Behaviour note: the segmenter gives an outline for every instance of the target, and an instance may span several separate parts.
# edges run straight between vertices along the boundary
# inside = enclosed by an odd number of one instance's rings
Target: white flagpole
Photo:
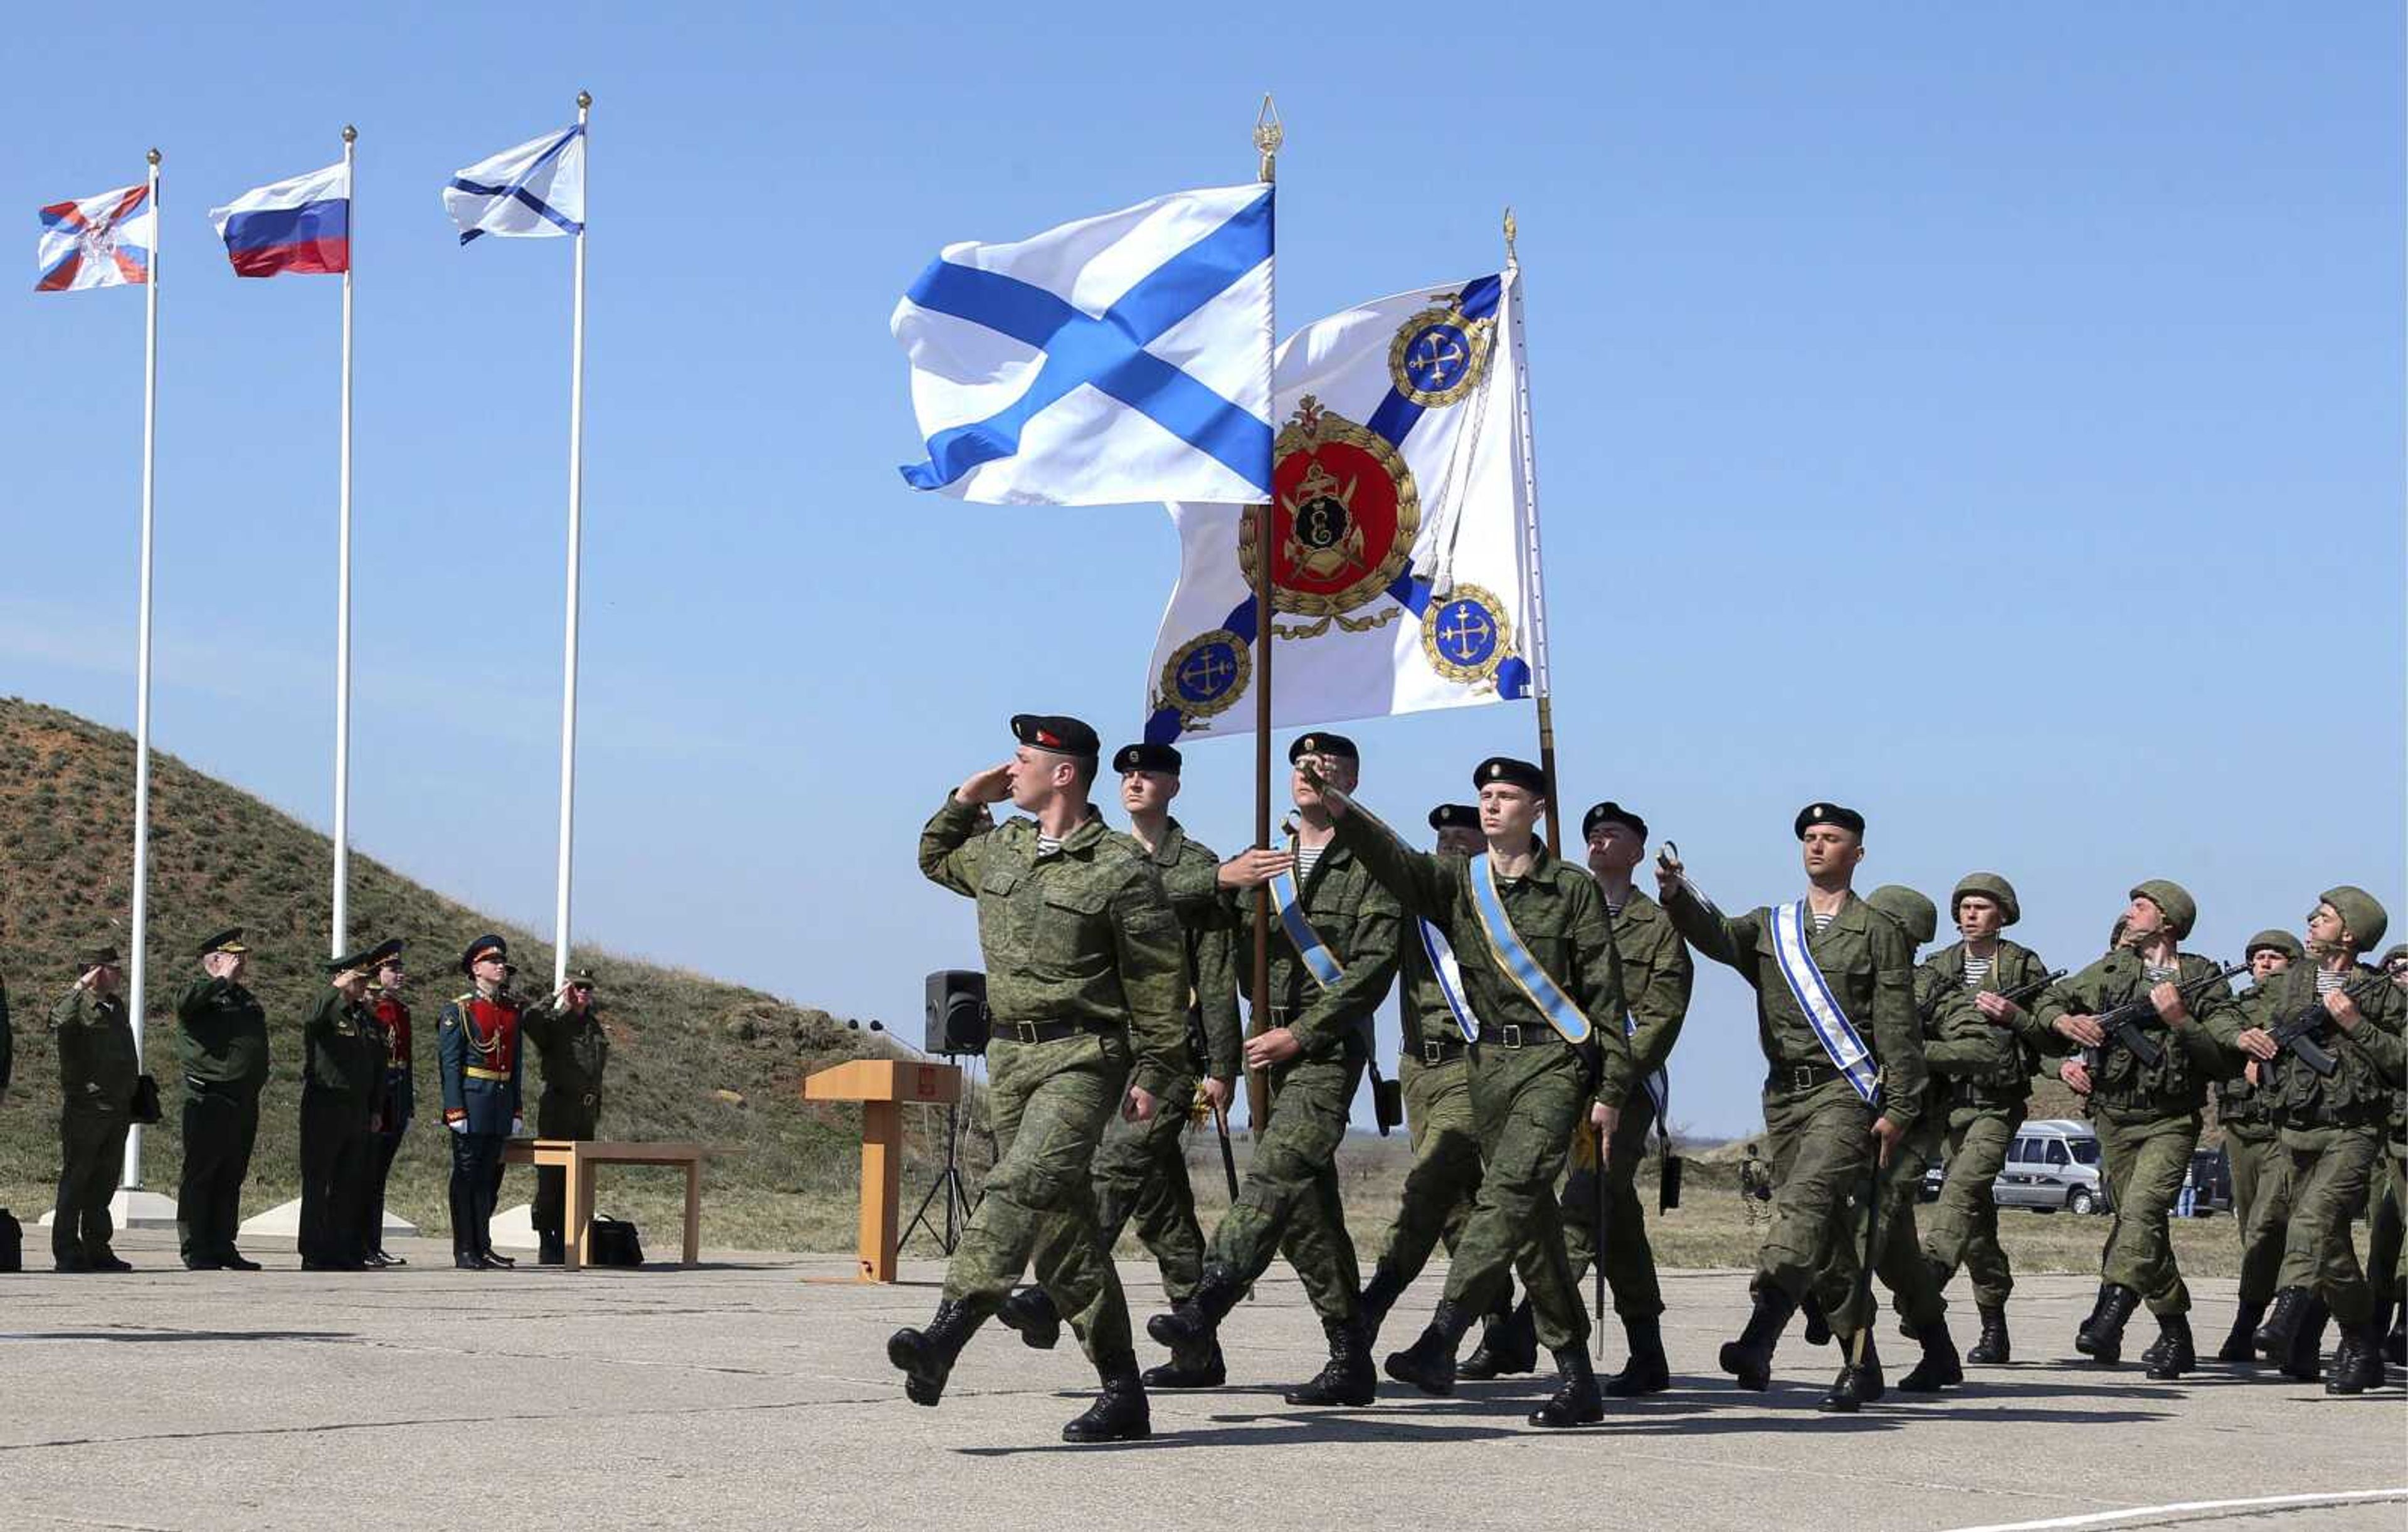
[[[150,739],[155,422],[160,257],[165,222],[159,210],[160,150],[148,150],[148,200],[151,214],[152,238],[146,276],[146,329],[144,376],[144,415],[138,578],[136,817],[132,887],[130,982],[129,1009],[137,1070],[141,1065],[144,1040],[147,954],[147,888],[150,748]],[[122,1188],[139,1191],[142,1127],[136,1124],[127,1134],[122,1178]]]
[[[1562,809],[1557,796],[1547,626],[1541,551],[1538,490],[1520,274],[1516,247],[1517,222],[1509,207],[1502,222],[1508,254],[1507,272],[1512,279],[1509,294],[1510,334],[1516,394],[1516,412],[1524,508],[1523,572],[1534,694],[1538,717],[1542,768],[1548,782],[1548,837],[1550,852],[1560,856]]]
[[[341,368],[338,465],[338,553],[333,879],[330,958],[344,955],[348,946],[349,752],[351,730],[351,634],[352,340],[353,308],[352,261],[347,256],[341,289]],[[353,173],[356,129],[348,123],[341,131],[344,149],[347,250],[355,249],[356,190]]]
[[[581,474],[585,290],[585,233],[581,223],[574,236],[571,406],[569,448],[565,656],[555,938],[554,990],[566,983],[569,959],[573,834],[574,748],[578,685],[578,652],[581,550]],[[580,130],[587,124],[592,96],[581,90],[577,96]],[[590,134],[583,153],[590,193]]]

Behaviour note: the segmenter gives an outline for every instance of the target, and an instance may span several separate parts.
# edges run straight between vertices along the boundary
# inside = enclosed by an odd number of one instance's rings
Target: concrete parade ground
[[[1153,1442],[1071,1449],[1057,1438],[1094,1383],[1071,1341],[1040,1354],[992,1324],[972,1343],[939,1410],[910,1406],[882,1353],[886,1334],[932,1310],[939,1265],[909,1261],[902,1286],[853,1285],[849,1257],[712,1256],[697,1270],[456,1272],[438,1240],[395,1240],[409,1267],[376,1274],[302,1274],[289,1250],[254,1248],[263,1274],[182,1272],[167,1235],[129,1231],[118,1247],[140,1269],[123,1277],[0,1276],[0,1528],[72,1528],[1117,1527],[1361,1528],[1462,1527],[1709,1529],[2239,1526],[2386,1529],[2408,1526],[2408,1398],[2398,1386],[2351,1400],[2214,1364],[2171,1386],[2068,1360],[2096,1284],[2072,1276],[2027,1279],[2012,1310],[2018,1358],[1932,1401],[1889,1396],[1853,1419],[1815,1412],[1834,1355],[1787,1337],[1770,1394],[1739,1394],[1713,1368],[1714,1350],[1744,1318],[1744,1275],[1729,1271],[1666,1273],[1671,1393],[1610,1406],[1601,1426],[1550,1434],[1522,1421],[1547,1385],[1531,1377],[1469,1384],[1438,1400],[1386,1382],[1374,1408],[1319,1412],[1284,1406],[1278,1394],[1318,1367],[1323,1338],[1295,1281],[1278,1266],[1225,1328],[1229,1387],[1154,1397]],[[1406,1344],[1438,1296],[1435,1271],[1398,1308],[1381,1351]],[[2232,1283],[2200,1282],[2200,1344],[2210,1351],[2229,1321]],[[1123,1263],[1137,1323],[1161,1304],[1151,1267]],[[1880,1340],[1893,1382],[1910,1355],[1886,1322]],[[1973,1338],[1970,1308],[1952,1311],[1960,1345]]]

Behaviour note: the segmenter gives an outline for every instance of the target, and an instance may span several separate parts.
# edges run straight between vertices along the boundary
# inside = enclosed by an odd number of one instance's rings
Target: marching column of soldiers
[[[1942,910],[1899,884],[1856,893],[1867,823],[1855,809],[1817,801],[1795,817],[1805,888],[1732,917],[1692,880],[1669,841],[1656,856],[1654,899],[1634,886],[1649,840],[1644,819],[1609,800],[1582,817],[1585,868],[1552,857],[1537,827],[1554,809],[1538,765],[1493,756],[1471,773],[1476,802],[1433,809],[1434,852],[1417,851],[1355,799],[1363,766],[1354,741],[1323,730],[1296,740],[1283,842],[1218,862],[1168,816],[1182,762],[1169,745],[1129,745],[1112,756],[1132,833],[1107,829],[1092,799],[1102,754],[1096,731],[1073,717],[1016,715],[1012,758],[966,779],[922,830],[922,872],[976,903],[993,1023],[988,1049],[997,1159],[928,1323],[895,1333],[886,1349],[913,1403],[936,1406],[967,1342],[990,1315],[1042,1348],[1068,1320],[1099,1374],[1100,1396],[1062,1433],[1071,1442],[1148,1438],[1148,1391],[1225,1385],[1220,1333],[1277,1254],[1293,1267],[1329,1342],[1323,1370],[1283,1396],[1296,1407],[1371,1405],[1381,1376],[1442,1396],[1460,1380],[1534,1371],[1543,1347],[1558,1376],[1530,1424],[1569,1428],[1601,1420],[1606,1401],[1669,1388],[1659,1287],[1634,1176],[1652,1130],[1670,1152],[1670,1069],[1700,955],[1734,969],[1755,994],[1769,1161],[1750,1150],[1742,1194],[1770,1203],[1744,1324],[1717,1359],[1739,1389],[1768,1388],[1779,1340],[1802,1312],[1809,1343],[1837,1342],[1841,1365],[1820,1408],[1848,1413],[1884,1396],[1875,1280],[1919,1353],[1897,1391],[1933,1395],[2014,1355],[2007,1311],[2014,1285],[1992,1193],[2044,1068],[2086,1100],[2102,1156],[2109,1218],[2095,1304],[2071,1341],[2095,1366],[2116,1367],[2143,1308],[2157,1330],[2137,1357],[2150,1380],[2178,1380],[2199,1364],[2172,1237],[2212,1091],[2226,1135],[2243,1254],[2238,1312],[2217,1354],[2352,1396],[2388,1383],[2408,1286],[2398,1209],[2408,1200],[2408,944],[2383,952],[2384,906],[2350,884],[2318,895],[2302,935],[2261,932],[2243,953],[2253,982],[2184,947],[2199,911],[2179,883],[2146,878],[2130,887],[2104,954],[2070,973],[2001,934],[2023,914],[2006,877],[1973,871],[1949,895],[1957,938],[1930,955]],[[1390,980],[1401,980],[1401,1092],[1412,1158],[1386,1243],[1365,1278],[1340,1202],[1336,1161]],[[1263,1080],[1251,1169],[1207,1242],[1172,1127],[1190,1109],[1226,1112],[1240,1062]],[[1144,1325],[1168,1360],[1142,1372],[1110,1249],[1130,1220],[1160,1266],[1170,1307]],[[1450,1256],[1442,1296],[1417,1335],[1374,1367],[1373,1346],[1392,1310],[1441,1243]],[[1258,887],[1268,891],[1270,1009],[1239,1038],[1236,953],[1250,949]],[[1627,1362],[1604,1381],[1591,1369],[1583,1278],[1594,1272],[1623,1326]],[[1961,1357],[1947,1324],[1945,1289],[1966,1272],[1980,1334]],[[2361,1265],[2352,1226],[2373,1206],[2373,1238]],[[1927,1168],[1942,1166],[1937,1203],[1917,1213]]]

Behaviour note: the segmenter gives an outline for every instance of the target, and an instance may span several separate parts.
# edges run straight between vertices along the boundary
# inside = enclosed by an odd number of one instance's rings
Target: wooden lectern
[[[860,1101],[864,1107],[857,1281],[893,1283],[896,1273],[901,1163],[901,1104],[944,1105],[959,1101],[963,1072],[953,1065],[906,1060],[863,1058],[810,1076],[804,1082],[803,1098],[813,1101]]]

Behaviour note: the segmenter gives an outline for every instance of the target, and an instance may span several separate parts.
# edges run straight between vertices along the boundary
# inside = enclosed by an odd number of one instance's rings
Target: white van
[[[2086,1213],[2109,1211],[2111,1200],[2096,1132],[2087,1123],[2069,1119],[2042,1119],[2028,1122],[2019,1129],[2006,1163],[1993,1185],[1993,1199],[1999,1206]]]

